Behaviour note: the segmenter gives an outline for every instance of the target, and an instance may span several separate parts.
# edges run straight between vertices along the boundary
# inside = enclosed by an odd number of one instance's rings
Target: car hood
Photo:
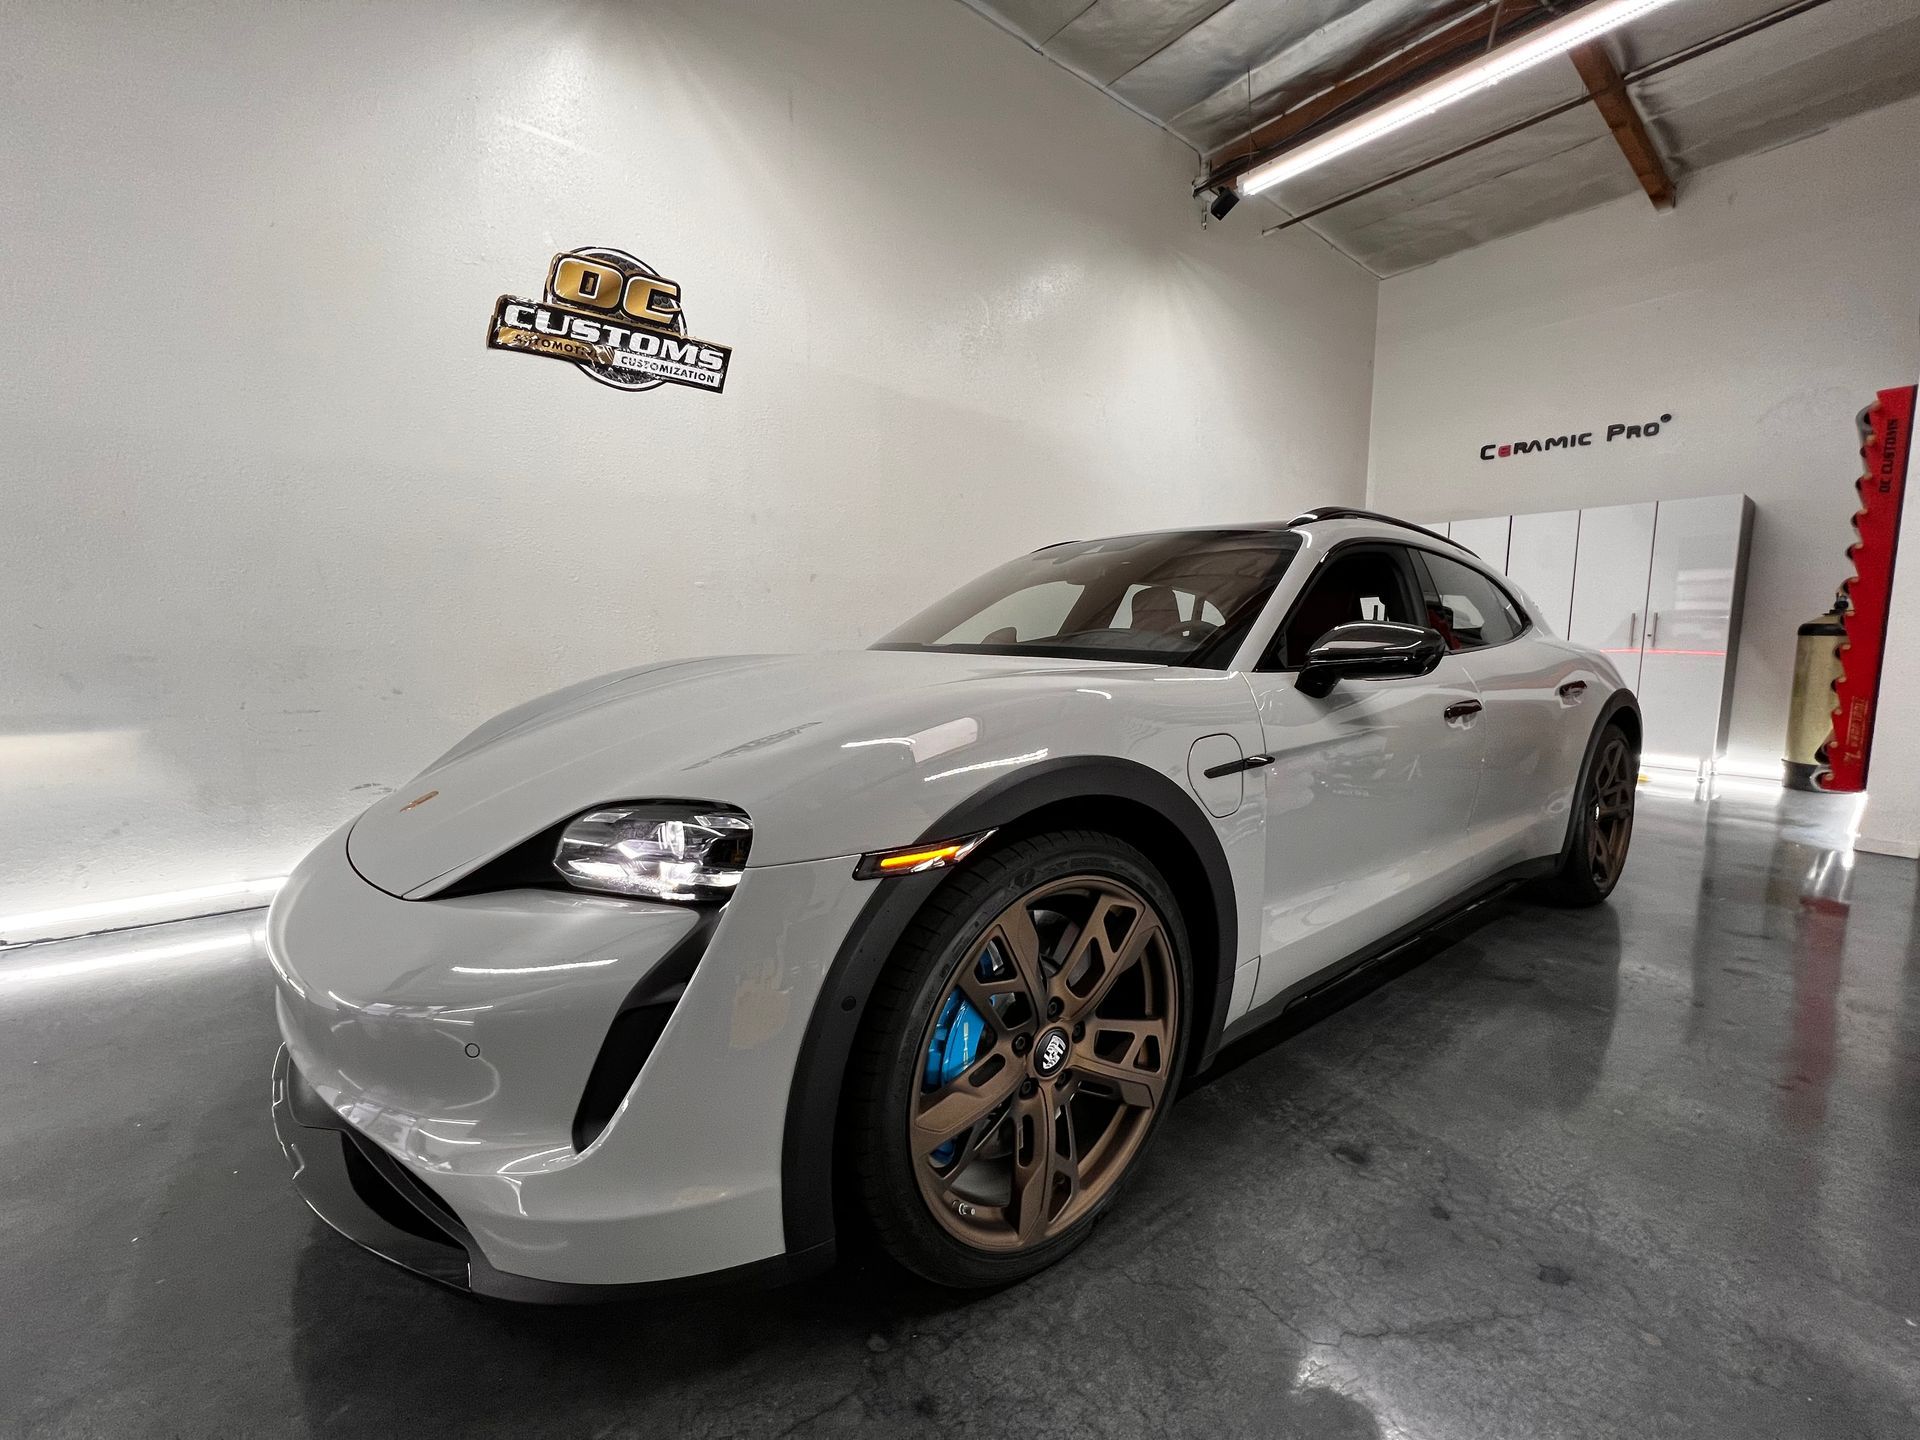
[[[1071,728],[1076,711],[1095,706],[1110,720],[1112,688],[1094,688],[1098,676],[1166,675],[1164,667],[1025,657],[869,650],[801,655],[734,656],[672,662],[590,680],[505,713],[476,731],[410,783],[371,807],[352,827],[348,856],[363,878],[392,894],[419,898],[434,893],[510,847],[586,809],[613,800],[686,800],[735,804],[753,819],[752,868],[910,844],[947,809],[1003,772],[1048,755],[1037,735]]]

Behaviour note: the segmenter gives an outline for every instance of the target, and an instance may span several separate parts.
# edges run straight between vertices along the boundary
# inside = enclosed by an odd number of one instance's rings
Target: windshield
[[[883,637],[873,648],[1090,658],[1225,669],[1301,543],[1297,534],[1282,530],[1200,530],[1057,544],[1003,565],[958,590]]]

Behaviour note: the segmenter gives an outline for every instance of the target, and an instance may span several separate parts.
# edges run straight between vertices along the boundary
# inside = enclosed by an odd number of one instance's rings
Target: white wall
[[[1730,765],[1776,774],[1784,739],[1797,624],[1824,609],[1844,576],[1859,459],[1854,417],[1878,389],[1910,381],[1920,357],[1920,100],[1860,116],[1798,144],[1729,163],[1687,180],[1676,211],[1659,216],[1638,195],[1455,256],[1381,285],[1369,494],[1378,507],[1427,518],[1582,507],[1649,499],[1745,491],[1757,508],[1729,747]],[[1676,417],[1657,439],[1481,461],[1480,445],[1651,419],[1666,411]],[[1919,647],[1894,663],[1920,664]]]
[[[0,432],[8,437],[0,547],[1,915],[279,872],[323,832],[500,706],[585,675],[672,654],[858,645],[976,571],[1038,543],[1125,528],[1276,515],[1362,496],[1376,282],[1305,234],[1276,245],[1250,224],[1200,231],[1186,192],[1192,154],[951,0],[545,4],[61,6],[13,6],[0,71],[0,234],[9,343],[0,359]],[[553,252],[586,243],[627,248],[682,284],[692,333],[736,347],[727,393],[615,393],[558,362],[485,350],[485,326],[497,295],[537,293]]]

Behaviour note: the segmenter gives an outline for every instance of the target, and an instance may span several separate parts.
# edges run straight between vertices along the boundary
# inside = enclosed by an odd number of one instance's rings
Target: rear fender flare
[[[1566,832],[1560,854],[1560,863],[1564,866],[1570,854],[1574,839],[1575,808],[1579,791],[1594,761],[1602,737],[1609,726],[1624,713],[1631,718],[1636,757],[1639,751],[1642,723],[1636,699],[1631,691],[1621,688],[1614,691],[1602,705],[1582,754],[1581,763],[1574,777],[1572,794],[1568,806]]]

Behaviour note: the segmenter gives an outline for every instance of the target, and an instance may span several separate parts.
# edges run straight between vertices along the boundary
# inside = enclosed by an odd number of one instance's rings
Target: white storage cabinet
[[[1461,520],[1437,526],[1512,578],[1536,602],[1549,629],[1608,654],[1639,699],[1645,724],[1644,759],[1649,765],[1711,770],[1725,748],[1753,503],[1742,494]]]

